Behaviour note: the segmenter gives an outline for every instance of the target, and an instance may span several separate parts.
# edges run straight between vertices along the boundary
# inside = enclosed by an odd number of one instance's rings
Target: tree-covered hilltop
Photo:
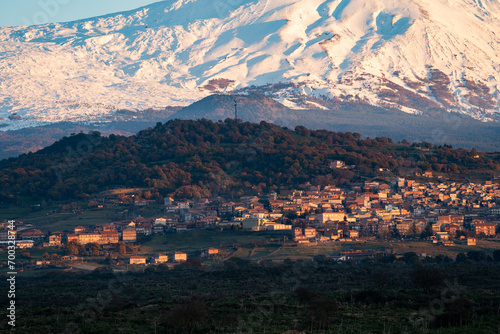
[[[388,138],[362,139],[359,133],[339,133],[323,130],[312,130],[299,126],[292,130],[264,122],[258,124],[228,120],[216,122],[205,120],[173,120],[142,131],[136,135],[128,137],[111,135],[105,138],[97,132],[69,136],[42,150],[0,162],[0,191],[3,200],[14,199],[17,195],[56,199],[83,198],[111,187],[149,187],[152,198],[174,193],[178,198],[230,194],[238,195],[297,187],[308,182],[312,184],[342,184],[385,175],[389,170],[398,175],[413,175],[417,172],[430,171],[450,173],[458,177],[465,177],[469,174],[486,179],[500,169],[499,158],[496,154],[486,154],[463,150],[455,150],[448,146],[434,146],[430,143],[410,144],[405,142],[397,144]],[[352,169],[331,169],[330,163],[336,160],[344,161]]]

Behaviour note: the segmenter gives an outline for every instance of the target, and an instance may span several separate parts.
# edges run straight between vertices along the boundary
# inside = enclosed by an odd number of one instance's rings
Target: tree
[[[386,255],[379,259],[379,262],[384,263],[394,263],[396,259],[396,256],[393,254],[389,254],[391,255]]]
[[[500,262],[500,250],[495,250],[493,253],[493,258],[495,262]]]
[[[126,246],[124,242],[119,242],[117,246],[117,250],[120,255],[126,254]]]
[[[444,282],[445,277],[438,269],[434,268],[420,267],[412,272],[412,276],[414,283],[422,287],[424,290],[429,291],[433,288],[441,287]]]
[[[65,250],[66,254],[71,255],[77,255],[80,253],[80,249],[79,244],[73,241],[70,242],[65,245]]]
[[[184,332],[188,332],[193,333],[197,327],[204,325],[207,322],[209,313],[208,312],[206,304],[197,296],[194,296],[184,301],[174,307],[171,312],[168,316],[166,325],[175,328],[180,329]]]
[[[21,252],[21,256],[26,259],[30,259],[31,257],[30,253],[26,250],[22,250]]]
[[[487,254],[483,251],[469,251],[467,254],[468,259],[473,260],[471,261],[479,262],[487,260]]]
[[[298,298],[300,303],[304,304],[310,302],[314,296],[314,295],[307,287],[303,286],[298,286],[294,291]]]
[[[467,257],[464,253],[461,253],[457,254],[455,262],[460,263],[466,262],[468,258]]]
[[[417,254],[414,252],[405,252],[402,259],[405,263],[410,264],[415,264],[419,262],[419,258]]]
[[[318,324],[320,328],[327,327],[331,321],[338,309],[338,305],[336,301],[325,297],[317,297],[312,300],[310,307],[310,312],[312,320]]]
[[[420,237],[421,239],[425,239],[433,235],[434,234],[432,228],[432,226],[429,222],[422,233],[421,231]]]
[[[414,236],[418,234],[418,230],[415,223],[411,223],[413,224],[411,225],[409,231],[409,235]]]
[[[92,256],[99,256],[100,245],[97,243],[89,243],[87,246],[87,248],[89,248]]]

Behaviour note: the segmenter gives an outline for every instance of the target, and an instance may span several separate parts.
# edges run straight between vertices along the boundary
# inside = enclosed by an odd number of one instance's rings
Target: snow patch
[[[401,95],[397,89],[386,87],[388,80],[420,98],[442,105],[431,80],[432,70],[437,70],[449,77],[449,84],[439,88],[447,90],[458,110],[480,119],[489,119],[488,113],[497,113],[499,104],[498,79],[500,68],[500,6],[497,1],[401,0],[246,0],[224,1],[202,0],[160,1],[136,10],[81,21],[31,27],[0,28],[0,117],[6,119],[15,112],[31,122],[44,122],[98,119],[106,118],[115,109],[138,110],[176,105],[187,105],[210,94],[203,86],[215,79],[231,80],[231,86],[224,91],[276,84],[274,95],[288,97],[281,100],[286,106],[297,108],[297,104],[288,99],[295,93],[366,101],[375,105],[385,105],[389,103],[378,96],[382,89]],[[476,92],[492,106],[480,112],[471,102],[471,88],[464,84],[464,77],[477,84]],[[422,112],[413,105],[399,105],[395,102],[392,106],[411,113]],[[28,124],[27,120],[8,127]]]

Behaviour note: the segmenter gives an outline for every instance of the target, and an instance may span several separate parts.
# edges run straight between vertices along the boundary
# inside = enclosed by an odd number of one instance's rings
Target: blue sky
[[[0,26],[10,26],[23,25],[42,24],[52,22],[64,22],[87,18],[111,13],[133,9],[160,1],[158,0],[0,0]]]

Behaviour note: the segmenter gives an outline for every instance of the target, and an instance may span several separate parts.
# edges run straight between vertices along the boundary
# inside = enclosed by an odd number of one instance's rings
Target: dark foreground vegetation
[[[426,171],[441,173],[445,178],[489,180],[500,171],[500,158],[498,154],[479,153],[475,150],[458,150],[425,142],[411,144],[407,142],[395,143],[389,138],[361,139],[361,135],[356,133],[341,133],[322,130],[315,131],[299,126],[292,130],[263,122],[257,124],[226,119],[223,123],[206,120],[194,121],[176,120],[150,128],[130,137],[111,135],[105,138],[98,132],[67,137],[36,153],[22,155],[18,158],[0,161],[0,201],[19,202],[19,196],[50,200],[78,198],[88,198],[100,191],[114,187],[143,187],[149,189],[150,198],[161,201],[163,196],[172,195],[177,199],[229,195],[237,196],[297,188],[304,184],[323,185],[341,185],[394,175],[412,177]],[[343,160],[350,169],[330,169],[330,163],[335,160]]]
[[[500,322],[500,264],[491,260],[472,261],[466,258],[456,262],[442,256],[420,262],[415,254],[407,253],[400,261],[388,256],[359,263],[337,263],[322,256],[316,256],[314,260],[298,262],[287,260],[283,263],[263,262],[259,264],[236,258],[210,266],[203,266],[194,258],[170,270],[165,266],[149,267],[143,272],[113,274],[105,268],[87,274],[68,271],[50,271],[38,277],[18,277],[16,298],[17,310],[16,333],[283,333],[417,333],[429,331],[439,333],[498,333]],[[7,325],[4,319],[0,330],[6,330]]]

